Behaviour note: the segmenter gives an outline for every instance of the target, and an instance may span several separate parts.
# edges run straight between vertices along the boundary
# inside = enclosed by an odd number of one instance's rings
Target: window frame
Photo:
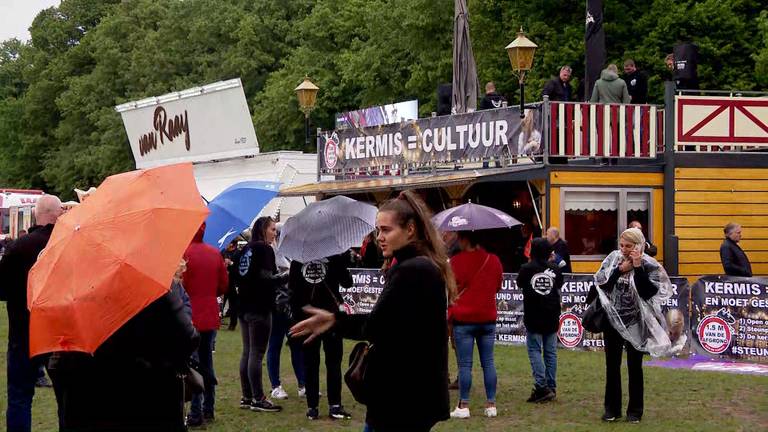
[[[560,224],[561,238],[565,239],[568,227],[565,224],[565,218],[566,196],[568,192],[603,192],[618,193],[618,207],[617,228],[616,239],[625,230],[628,224],[627,217],[627,192],[647,193],[648,199],[648,222],[646,228],[647,235],[646,242],[653,237],[654,216],[653,187],[590,187],[560,187]],[[594,255],[571,255],[571,261],[601,261],[608,255],[596,254]]]

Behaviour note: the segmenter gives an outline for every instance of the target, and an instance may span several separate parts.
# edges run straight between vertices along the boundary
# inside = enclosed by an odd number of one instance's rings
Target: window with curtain
[[[606,255],[616,249],[619,234],[626,228],[629,222],[636,220],[642,224],[644,233],[647,237],[649,233],[651,192],[625,189],[586,188],[577,190],[564,190],[561,234],[568,244],[569,250],[572,256],[578,256],[595,258]]]

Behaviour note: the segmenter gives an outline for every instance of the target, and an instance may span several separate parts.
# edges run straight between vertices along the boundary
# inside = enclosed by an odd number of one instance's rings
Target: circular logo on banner
[[[315,284],[322,282],[325,278],[326,274],[326,267],[324,263],[320,261],[313,261],[303,265],[302,270],[302,274],[305,279],[308,283]]]
[[[335,167],[338,160],[337,155],[337,151],[338,145],[336,141],[338,139],[335,134],[326,138],[324,151],[324,155],[326,163],[327,168],[331,169]]]
[[[714,354],[720,354],[727,350],[730,344],[732,332],[730,326],[721,317],[710,315],[704,318],[699,324],[697,328],[697,333],[698,339],[702,347],[708,352]]]
[[[559,325],[558,338],[563,345],[568,348],[573,348],[578,346],[582,339],[584,330],[580,318],[574,314],[569,312],[561,315],[559,321]]]

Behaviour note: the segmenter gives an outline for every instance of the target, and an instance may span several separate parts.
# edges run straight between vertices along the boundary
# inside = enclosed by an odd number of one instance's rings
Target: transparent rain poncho
[[[643,300],[638,293],[633,277],[634,269],[621,275],[612,291],[607,293],[599,287],[608,281],[612,273],[621,263],[623,255],[617,250],[610,253],[603,261],[599,270],[595,275],[596,287],[600,301],[612,326],[623,338],[631,343],[637,350],[650,353],[654,357],[667,355],[671,347],[671,343],[666,330],[666,323],[661,311],[661,306],[672,294],[672,284],[664,268],[653,258],[645,254],[642,255],[642,266],[648,275],[651,282],[659,291],[649,300]]]

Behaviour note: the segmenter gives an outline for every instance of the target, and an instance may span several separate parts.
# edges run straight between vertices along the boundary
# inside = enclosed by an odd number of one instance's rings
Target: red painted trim
[[[573,125],[574,118],[573,111],[573,104],[567,104],[566,107],[565,120],[567,128],[566,131],[566,154],[570,156],[574,154],[574,148]]]
[[[551,122],[550,128],[551,136],[550,143],[551,141],[550,152],[551,155],[559,155],[558,136],[557,120],[558,105],[560,104],[555,103],[551,103],[551,114],[550,112]]]
[[[605,105],[600,104],[596,106],[597,126],[597,144],[596,155],[600,156],[604,156],[603,146],[604,136],[604,111]]]
[[[591,146],[590,139],[590,127],[591,123],[590,118],[589,104],[582,104],[580,105],[582,112],[582,155],[589,155]]]
[[[640,156],[645,157],[650,155],[650,147],[649,140],[650,132],[649,128],[650,108],[647,106],[641,106],[641,122],[642,126],[641,131],[641,152]]]
[[[619,105],[610,105],[611,115],[611,126],[612,138],[611,147],[611,157],[623,157],[619,153]]]

